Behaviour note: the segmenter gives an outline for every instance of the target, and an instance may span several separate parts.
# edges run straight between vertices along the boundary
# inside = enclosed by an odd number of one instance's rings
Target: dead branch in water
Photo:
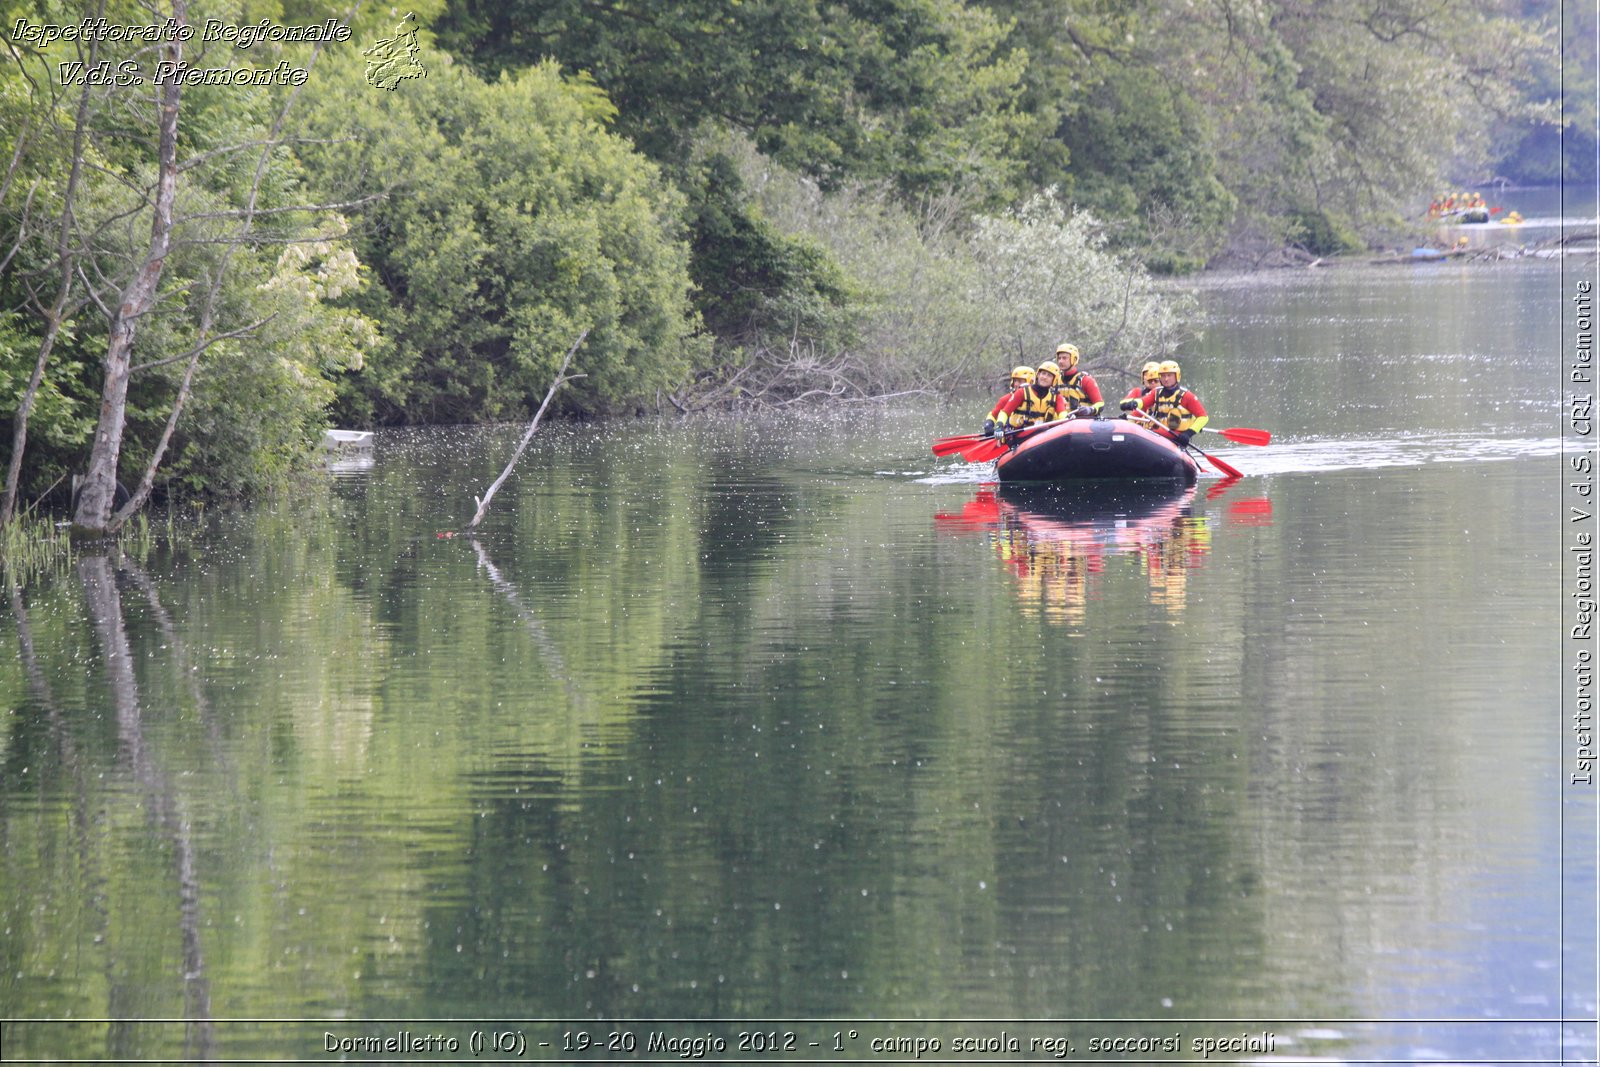
[[[567,375],[566,371],[575,352],[586,338],[589,330],[585,328],[568,351],[546,395],[508,463],[500,475],[491,485],[481,499],[475,497],[477,511],[467,526],[474,529],[484,517],[494,494],[509,476],[531,440],[548,405],[556,392],[565,382],[587,376],[582,374]]]

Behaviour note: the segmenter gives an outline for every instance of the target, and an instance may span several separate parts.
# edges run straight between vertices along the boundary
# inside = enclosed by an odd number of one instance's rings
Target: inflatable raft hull
[[[1194,485],[1199,471],[1195,461],[1167,437],[1124,419],[1071,419],[1036,432],[997,460],[997,475],[1000,483],[1031,483],[1091,480],[1165,479],[1187,485]]]

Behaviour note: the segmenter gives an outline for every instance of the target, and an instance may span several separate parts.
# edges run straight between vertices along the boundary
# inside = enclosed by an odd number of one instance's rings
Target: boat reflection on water
[[[1098,586],[1111,560],[1121,556],[1134,563],[1149,583],[1149,599],[1175,621],[1186,607],[1189,572],[1200,567],[1212,546],[1213,517],[1195,513],[1196,487],[1157,483],[1125,483],[1084,492],[1084,486],[985,486],[959,512],[936,514],[938,528],[954,533],[970,532],[987,536],[1001,562],[1016,580],[1023,611],[1076,627],[1086,622],[1089,601],[1098,598]],[[1271,525],[1271,503],[1265,498],[1227,500],[1221,521],[1228,524]],[[1226,497],[1235,480],[1212,483],[1204,495],[1208,501]]]

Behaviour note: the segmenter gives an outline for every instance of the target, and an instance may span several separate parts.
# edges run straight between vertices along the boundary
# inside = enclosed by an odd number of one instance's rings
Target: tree
[[[442,64],[393,93],[371,91],[351,57],[340,57],[312,108],[310,122],[320,142],[301,149],[311,176],[325,195],[346,197],[370,190],[386,194],[366,213],[357,244],[384,286],[365,305],[395,340],[386,364],[347,382],[342,403],[353,417],[395,422],[479,421],[532,412],[573,336],[589,331],[577,368],[588,376],[561,395],[568,408],[595,410],[643,396],[681,381],[706,353],[689,300],[688,249],[682,235],[683,199],[626,141],[606,129],[614,113],[604,93],[586,78],[563,78],[554,63],[543,63],[488,84],[459,65]]]
[[[171,246],[178,173],[177,144],[182,82],[172,77],[161,88],[158,105],[155,188],[150,203],[150,238],[143,259],[129,281],[121,287],[114,307],[107,309],[110,322],[100,413],[84,481],[73,518],[74,529],[99,534],[115,532],[111,514],[117,485],[117,472],[126,420],[126,404],[134,341],[140,318],[153,308],[166,259]],[[162,61],[176,68],[183,56],[183,41],[174,34],[161,46]],[[185,0],[172,0],[172,24],[186,30],[189,16]]]
[[[84,169],[83,149],[87,113],[94,94],[86,79],[77,97],[75,120],[71,127],[70,148],[55,230],[54,295],[46,302],[30,279],[24,282],[31,304],[44,320],[31,372],[16,402],[10,459],[0,504],[0,526],[13,520],[31,416],[45,384],[44,374],[73,304],[77,263],[73,210]],[[16,215],[11,244],[3,263],[10,265],[31,239],[36,239],[46,228],[35,205],[35,197],[52,173],[50,153],[29,152],[30,143],[61,132],[56,116],[67,94],[59,90],[44,68],[38,80],[27,79],[20,48],[8,40],[7,48],[17,63],[14,74],[3,82],[5,111],[16,134],[8,168],[0,190],[2,204],[20,183],[31,178],[24,203]],[[83,62],[94,67],[99,41],[92,41]],[[35,107],[31,95],[44,95],[44,105]],[[5,345],[9,357],[21,346]],[[14,323],[20,317],[13,311],[6,314]],[[6,364],[16,366],[16,359],[7,357]],[[105,4],[100,3],[97,14],[103,15]],[[58,389],[48,390],[64,401]],[[10,338],[22,340],[14,329]]]
[[[1026,54],[1000,47],[1007,27],[984,7],[957,0],[766,0],[737,4],[708,0],[669,5],[609,0],[463,0],[450,6],[436,26],[440,42],[487,73],[520,69],[550,57],[569,73],[585,72],[608,93],[618,110],[618,129],[656,160],[677,165],[689,159],[696,133],[707,123],[746,133],[768,155],[833,186],[848,177],[888,178],[911,197],[942,188],[977,189],[1006,199],[1019,172],[1019,146],[1032,134],[1032,124],[1015,105]]]
[[[1263,7],[1213,0],[1194,19],[1174,14],[1155,30],[1165,52],[1216,123],[1222,180],[1256,211],[1280,217],[1310,214],[1328,215],[1337,223],[1389,221],[1454,168],[1481,166],[1487,141],[1482,132],[1498,116],[1538,114],[1544,105],[1528,98],[1523,72],[1551,47],[1548,29],[1516,18],[1495,5],[1454,0],[1277,0]]]
[[[1549,29],[1507,0],[1474,5],[1458,0],[1193,0],[1110,4],[1099,0],[991,0],[991,7],[1014,20],[1013,42],[1025,38],[1029,56],[1023,104],[1052,130],[1029,153],[1029,173],[1041,184],[1059,183],[1065,194],[1124,225],[1118,238],[1168,267],[1194,266],[1214,252],[1223,236],[1263,232],[1277,242],[1308,225],[1331,232],[1359,223],[1390,220],[1447,173],[1478,169],[1485,157],[1485,129],[1499,122],[1526,123],[1547,114],[1536,79],[1551,55]]]
[[[1073,200],[1101,218],[1122,221],[1115,239],[1120,246],[1137,250],[1150,263],[1170,272],[1201,267],[1219,247],[1234,218],[1238,198],[1223,185],[1212,146],[1214,138],[1204,111],[1153,68],[1109,62],[1103,77],[1075,113],[1061,122],[1060,137],[1072,148]]]
[[[1516,182],[1556,182],[1563,179],[1593,184],[1596,177],[1597,93],[1597,11],[1590,5],[1567,3],[1558,5],[1548,0],[1528,0],[1522,5],[1524,17],[1554,23],[1559,17],[1561,52],[1529,67],[1524,73],[1535,95],[1560,101],[1560,113],[1530,117],[1515,115],[1497,120],[1494,127],[1494,174]]]
[[[38,355],[15,416],[5,504],[13,507],[25,473],[28,416],[39,399],[67,408],[95,396],[99,409],[92,436],[56,424],[46,439],[56,462],[73,463],[76,447],[88,448],[88,468],[74,513],[75,530],[96,535],[115,532],[147,500],[170,446],[186,458],[202,486],[248,482],[278,465],[270,450],[302,451],[318,430],[306,409],[319,410],[329,400],[322,377],[360,359],[353,345],[373,343],[369,323],[327,302],[360,283],[353,259],[327,242],[337,240],[338,216],[301,201],[281,131],[290,100],[282,93],[249,90],[273,82],[272,63],[289,68],[283,49],[262,45],[252,54],[226,48],[221,83],[189,87],[182,73],[190,6],[180,0],[154,21],[144,7],[99,9],[109,24],[167,26],[158,51],[91,34],[87,53],[35,38],[13,49],[18,59],[0,97],[28,120],[12,151],[12,173],[32,180],[7,182],[0,223],[12,269],[0,282],[11,332],[33,337]],[[292,371],[280,396],[253,414],[257,428],[274,419],[294,430],[244,444],[241,455],[219,454],[220,436],[178,427],[200,380],[218,371],[236,383],[268,377],[278,368]],[[271,278],[294,273],[293,266],[263,250],[312,241],[326,285],[270,286]],[[131,499],[114,513],[119,469],[134,456],[144,465]],[[103,63],[117,78],[80,77],[82,92],[70,100],[45,87],[95,69],[90,61]],[[278,317],[314,331],[317,340],[258,332]],[[14,346],[5,345],[0,365],[15,367]],[[257,333],[248,353],[232,342]],[[54,297],[47,297],[40,283],[53,279]]]

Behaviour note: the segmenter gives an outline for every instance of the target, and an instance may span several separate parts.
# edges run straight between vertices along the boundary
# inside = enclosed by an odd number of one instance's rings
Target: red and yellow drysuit
[[[1210,418],[1196,395],[1179,383],[1170,388],[1159,387],[1142,393],[1139,398],[1139,407],[1173,437],[1188,433],[1182,439],[1186,444],[1189,437],[1204,427]]]
[[[1067,412],[1067,401],[1061,394],[1058,386],[1041,387],[1035,384],[1021,387],[1004,398],[997,404],[993,416],[997,424],[1012,427],[1023,427],[1060,418]]]

